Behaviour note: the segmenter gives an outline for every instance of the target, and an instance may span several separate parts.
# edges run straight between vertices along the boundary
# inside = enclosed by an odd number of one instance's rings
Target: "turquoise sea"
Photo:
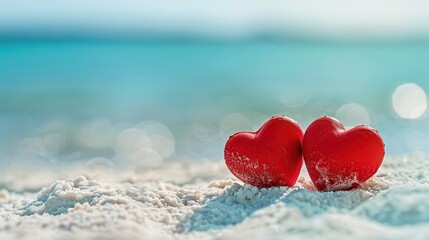
[[[156,40],[51,40],[9,40],[0,41],[0,162],[4,164],[26,163],[50,165],[92,159],[102,159],[117,165],[118,154],[124,154],[123,150],[120,141],[142,142],[147,136],[149,143],[140,145],[154,150],[153,154],[166,161],[175,159],[196,160],[222,158],[224,144],[228,136],[237,131],[255,130],[272,115],[286,115],[299,121],[304,129],[314,119],[323,115],[330,115],[352,124],[367,124],[379,130],[385,140],[387,155],[429,153],[429,122],[426,112],[417,119],[401,118],[392,106],[392,94],[400,84],[415,83],[426,93],[429,89],[429,44],[420,42],[372,43],[347,43],[291,40],[287,41],[261,40],[236,41]],[[140,129],[144,134],[131,133],[127,130]],[[166,143],[170,151],[162,152]]]

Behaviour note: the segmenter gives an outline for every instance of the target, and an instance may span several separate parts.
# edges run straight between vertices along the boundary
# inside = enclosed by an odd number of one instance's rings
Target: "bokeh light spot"
[[[394,110],[400,117],[408,119],[414,119],[418,118],[422,116],[426,110],[427,106],[427,97],[425,91],[419,86],[413,83],[407,83],[398,86],[395,90],[392,96],[392,102]]]
[[[111,125],[109,120],[105,118],[99,118],[85,123],[79,133],[79,139],[81,143],[88,147],[93,148],[102,148],[108,146],[114,140],[110,130],[111,130]]]
[[[146,121],[148,122],[143,122],[135,126],[143,130],[150,139],[151,143],[151,149],[157,152],[163,159],[167,159],[174,153],[175,149],[175,140],[173,135],[170,129],[165,125],[159,122],[155,121]]]
[[[336,114],[336,118],[340,120],[344,125],[347,128],[353,127],[359,125],[369,125],[370,123],[370,119],[369,114],[366,108],[361,105],[354,103],[348,103],[350,104],[345,104],[340,107],[337,111]]]
[[[252,128],[250,119],[243,114],[236,112],[234,112],[226,115],[220,119],[219,124],[222,129],[226,134],[225,137],[230,137],[228,136],[236,132],[247,130],[251,130]]]
[[[151,136],[150,136],[152,148],[154,150],[161,155],[163,159],[169,158],[174,152],[175,150],[175,144],[174,139],[169,138],[163,135],[153,135]]]
[[[142,148],[140,149],[130,156],[130,160],[136,165],[134,166],[145,167],[154,167],[159,166],[162,162],[163,160],[161,155],[157,152],[150,148]]]
[[[136,128],[128,128],[130,129],[126,129],[120,133],[116,140],[116,144],[115,149],[116,154],[132,155],[140,149],[145,148],[151,148],[151,141],[150,139],[145,132],[140,129]]]

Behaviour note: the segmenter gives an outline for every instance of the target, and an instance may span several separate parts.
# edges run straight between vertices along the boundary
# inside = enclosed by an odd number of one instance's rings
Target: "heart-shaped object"
[[[322,191],[327,191],[348,190],[353,188],[364,182],[375,174],[379,168],[383,160],[385,152],[383,140],[376,130],[365,126],[360,126],[347,130],[344,127],[337,119],[326,116],[313,121],[307,129],[304,136],[303,145],[303,150],[304,160],[309,174],[316,188]]]
[[[256,132],[239,132],[230,137],[226,144],[224,154],[226,164],[230,171],[238,178],[244,182],[257,187],[293,186],[298,178],[303,162],[301,145],[303,137],[303,133],[298,123],[292,119],[282,116],[277,116],[270,119]]]

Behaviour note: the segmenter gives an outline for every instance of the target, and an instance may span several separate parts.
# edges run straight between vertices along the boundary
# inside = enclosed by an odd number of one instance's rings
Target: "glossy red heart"
[[[337,119],[325,116],[318,119],[311,123],[305,133],[303,143],[303,150],[304,160],[309,174],[315,186],[318,190],[325,191],[348,190],[353,188],[364,182],[375,174],[379,168],[383,160],[385,152],[383,140],[377,131],[371,128],[364,126],[360,126],[347,130],[344,127]]]
[[[230,137],[226,144],[224,154],[226,164],[230,171],[238,178],[244,182],[257,187],[293,186],[297,180],[303,162],[301,145],[303,137],[303,133],[298,123],[291,119],[283,116],[277,116],[270,119],[256,132],[239,132]]]

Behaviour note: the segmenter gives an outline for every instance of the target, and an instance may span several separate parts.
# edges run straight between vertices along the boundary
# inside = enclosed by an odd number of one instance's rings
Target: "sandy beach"
[[[0,193],[0,239],[213,239],[304,239],[312,238],[339,239],[426,239],[429,232],[429,173],[429,159],[421,156],[405,156],[401,157],[387,157],[378,173],[359,188],[351,191],[325,192],[316,192],[304,170],[294,188],[285,187],[265,189],[259,189],[242,183],[233,177],[226,168],[223,161],[194,163],[165,163],[159,167],[150,170],[114,169],[103,166],[71,166],[53,171],[16,168],[2,173],[2,189]]]

